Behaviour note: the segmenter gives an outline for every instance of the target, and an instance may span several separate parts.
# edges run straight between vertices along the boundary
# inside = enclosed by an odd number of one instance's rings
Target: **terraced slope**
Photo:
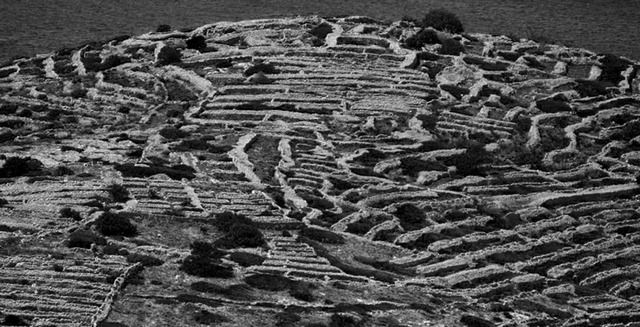
[[[0,266],[0,315],[6,324],[125,326],[261,325],[290,326],[636,326],[640,318],[640,185],[640,64],[610,55],[599,55],[586,50],[480,34],[452,35],[438,32],[439,43],[416,49],[405,48],[402,42],[417,31],[409,22],[388,24],[363,17],[333,19],[302,17],[298,18],[214,23],[188,32],[148,33],[12,61],[0,68],[0,138],[4,165],[1,175]],[[228,211],[247,216],[262,230],[268,244],[261,248],[226,249],[221,262],[235,270],[233,278],[205,278],[188,275],[179,269],[193,240],[216,240],[224,233],[214,225],[215,215]],[[105,237],[95,232],[104,210],[126,214],[138,228],[137,235]],[[89,238],[87,246],[68,248],[78,233]],[[63,207],[76,211],[79,217],[60,215]],[[11,166],[13,157],[36,159]]]

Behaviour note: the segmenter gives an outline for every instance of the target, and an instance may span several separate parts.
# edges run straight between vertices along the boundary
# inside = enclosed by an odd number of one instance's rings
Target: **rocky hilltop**
[[[639,64],[624,58],[504,36],[435,32],[431,44],[405,47],[418,30],[410,22],[385,23],[364,17],[302,18],[215,23],[189,31],[168,31],[115,39],[5,63],[0,69],[0,148],[0,325],[86,326],[637,326],[640,319],[640,98]]]

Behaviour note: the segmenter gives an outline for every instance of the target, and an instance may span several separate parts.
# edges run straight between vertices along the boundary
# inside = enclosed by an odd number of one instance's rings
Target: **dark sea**
[[[343,0],[0,0],[0,62],[19,55],[31,55],[55,50],[64,46],[74,46],[90,40],[99,40],[125,34],[134,35],[154,30],[159,24],[168,24],[175,28],[194,27],[218,21],[235,20],[317,14],[326,16],[345,15],[365,15],[384,20],[396,20],[405,15],[419,17],[431,9],[442,8],[456,13],[464,24],[466,31],[540,38],[567,45],[587,48],[600,53],[612,53],[640,60],[640,0],[403,0],[373,0],[365,1]]]

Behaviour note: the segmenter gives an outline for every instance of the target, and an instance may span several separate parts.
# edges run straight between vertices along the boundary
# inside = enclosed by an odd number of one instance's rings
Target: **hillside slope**
[[[417,50],[404,47],[403,42],[417,31],[407,22],[388,24],[365,17],[327,18],[297,18],[214,23],[188,32],[174,31],[122,38],[13,61],[0,68],[0,197],[6,201],[0,208],[0,317],[5,325],[70,326],[486,326],[632,326],[640,320],[640,186],[640,94],[639,64],[623,58],[521,39],[477,34],[452,35],[437,31],[438,40]],[[226,238],[215,216],[225,211],[248,217],[264,236],[266,244],[260,247],[228,246],[215,263],[233,269],[233,278],[195,277],[181,269],[193,241]],[[130,221],[138,231],[113,216]]]

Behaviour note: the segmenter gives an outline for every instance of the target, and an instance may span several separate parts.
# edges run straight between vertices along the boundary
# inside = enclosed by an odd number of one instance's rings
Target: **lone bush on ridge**
[[[462,23],[456,15],[446,10],[440,9],[436,9],[428,12],[424,17],[422,21],[422,27],[432,27],[439,30],[451,33],[460,33],[464,32],[464,28]]]

